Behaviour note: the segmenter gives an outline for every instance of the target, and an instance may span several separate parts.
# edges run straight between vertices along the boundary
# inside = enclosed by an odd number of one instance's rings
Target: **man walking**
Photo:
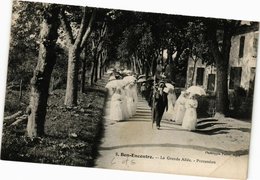
[[[153,123],[156,122],[156,125],[157,129],[160,129],[160,124],[163,114],[166,108],[166,112],[168,109],[168,105],[167,94],[164,90],[165,86],[165,82],[161,81],[158,84],[158,88],[155,92],[154,95],[153,99],[154,97],[153,118]]]

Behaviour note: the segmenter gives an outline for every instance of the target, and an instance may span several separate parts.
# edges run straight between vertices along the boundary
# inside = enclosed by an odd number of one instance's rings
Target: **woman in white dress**
[[[174,89],[169,89],[167,97],[168,101],[168,110],[164,112],[163,119],[169,120],[173,120],[174,116],[174,108],[177,97],[176,96]]]
[[[174,120],[176,124],[180,124],[181,125],[183,121],[183,119],[185,112],[186,109],[185,106],[186,101],[189,94],[188,92],[182,91],[175,104],[174,111],[173,120]]]
[[[197,96],[198,95],[191,95],[189,99],[186,101],[185,106],[186,110],[183,118],[182,128],[190,131],[195,130],[197,125],[197,114],[196,109],[198,105]]]
[[[110,118],[108,118],[112,121],[118,121],[123,120],[122,102],[122,90],[119,88],[117,88],[115,92],[112,96],[111,98],[110,111]]]
[[[135,106],[134,91],[134,83],[130,82],[132,83],[128,83],[125,89],[126,89],[127,106],[127,109],[129,113],[130,117],[132,117],[135,113],[135,108],[136,110]]]
[[[109,78],[108,82],[105,87],[107,89],[108,93],[108,98],[109,100],[114,93],[114,89],[112,88],[116,88],[116,81],[117,81],[114,75],[111,75]]]
[[[122,92],[122,104],[123,116],[123,120],[128,120],[130,117],[130,113],[127,106],[128,102],[127,97],[127,93],[126,86],[123,86],[122,89],[123,89]]]

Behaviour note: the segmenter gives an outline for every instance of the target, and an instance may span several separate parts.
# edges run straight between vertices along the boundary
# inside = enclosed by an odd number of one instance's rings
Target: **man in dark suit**
[[[155,92],[153,98],[154,98],[153,109],[153,123],[156,122],[156,125],[157,129],[160,129],[160,124],[163,114],[166,108],[166,112],[168,109],[168,103],[167,94],[164,90],[165,86],[165,82],[161,81],[158,83],[158,87]]]

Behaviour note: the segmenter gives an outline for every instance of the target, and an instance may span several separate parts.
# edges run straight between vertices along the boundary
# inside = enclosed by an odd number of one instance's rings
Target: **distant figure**
[[[191,131],[196,129],[197,123],[197,114],[196,109],[198,105],[197,96],[198,95],[191,95],[189,99],[186,101],[185,105],[186,109],[183,120],[182,127],[184,129]]]
[[[144,96],[145,98],[146,87],[146,83],[142,83],[140,88],[140,92],[143,98]]]
[[[118,121],[123,120],[122,101],[122,92],[120,88],[118,88],[114,91],[116,92],[112,95],[110,109],[110,117],[109,119],[113,121]]]
[[[168,110],[168,106],[167,93],[162,90],[165,88],[165,83],[161,81],[160,83],[159,81],[158,89],[155,93],[153,98],[155,98],[154,101],[153,118],[153,120],[154,122],[155,120],[157,129],[160,129],[160,125],[163,114],[166,108],[166,112]]]
[[[159,61],[157,65],[155,74],[156,76],[156,80],[157,82],[163,79],[164,77],[164,67],[161,61]]]
[[[173,122],[174,120],[176,124],[180,124],[181,125],[183,121],[183,119],[185,112],[186,109],[185,106],[186,101],[189,94],[188,92],[182,91],[175,104],[173,118]]]

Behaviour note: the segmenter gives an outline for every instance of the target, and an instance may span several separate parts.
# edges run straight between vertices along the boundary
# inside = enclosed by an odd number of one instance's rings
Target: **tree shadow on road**
[[[222,125],[227,123],[208,123],[204,124],[200,125],[201,124],[197,125],[196,129],[204,129],[215,126],[216,125]]]
[[[211,118],[209,119],[204,119],[198,120],[197,124],[198,122],[198,124],[202,123],[211,122],[215,122],[219,120]]]
[[[139,119],[133,120],[129,119],[131,120],[123,120],[117,121],[121,123],[126,122],[151,122],[151,120],[149,119]]]
[[[206,129],[206,130],[201,129],[197,129],[192,132],[194,132],[199,134],[208,135],[217,135],[222,134],[226,134],[230,133],[228,131],[232,129],[230,128],[221,127],[221,128]]]
[[[214,119],[201,119],[203,120],[199,120],[199,122],[197,124],[196,130],[194,131],[193,132],[206,135],[213,135],[226,134],[230,133],[230,130],[237,130],[243,132],[251,132],[251,129],[249,128],[235,128],[228,126],[230,127],[224,127],[222,126],[228,123],[218,123],[218,120]]]

